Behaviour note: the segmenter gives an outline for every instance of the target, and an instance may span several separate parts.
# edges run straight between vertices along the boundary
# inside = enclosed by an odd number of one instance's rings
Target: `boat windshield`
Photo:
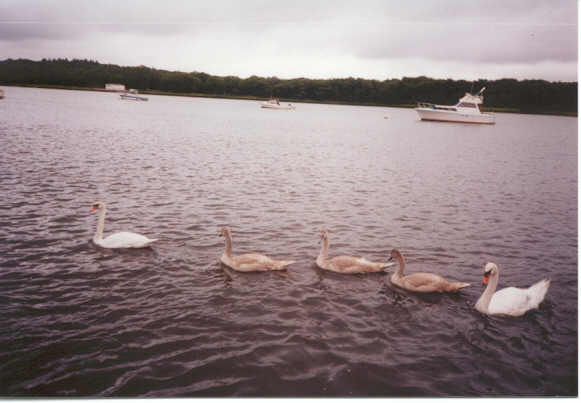
[[[458,104],[457,107],[468,108],[476,108],[476,104],[472,103],[464,102],[462,102]]]

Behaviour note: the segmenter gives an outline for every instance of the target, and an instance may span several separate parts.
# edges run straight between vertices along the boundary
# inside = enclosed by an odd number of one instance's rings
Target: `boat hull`
[[[261,103],[261,108],[269,109],[288,110],[294,110],[295,108],[295,106],[289,105],[280,105],[264,103],[262,105]]]
[[[455,111],[437,110],[426,108],[415,108],[421,120],[428,121],[451,122],[481,124],[494,124],[495,120],[494,115],[488,114],[480,114],[464,113]]]
[[[127,100],[144,101],[148,101],[148,98],[134,95],[123,94],[119,96],[122,98],[120,99]]]

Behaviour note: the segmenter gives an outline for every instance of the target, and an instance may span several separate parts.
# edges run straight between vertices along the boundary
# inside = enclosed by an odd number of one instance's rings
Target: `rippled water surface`
[[[420,122],[412,109],[298,104],[295,111],[260,110],[258,102],[150,96],[149,102],[120,101],[115,94],[5,87],[6,98],[0,104],[0,396],[392,396],[577,395],[577,118],[498,114],[496,126]],[[385,262],[394,246],[407,257],[407,272],[429,271],[473,285],[457,295],[415,295],[392,287],[389,274],[345,275],[322,271],[313,264],[319,251],[319,229],[330,229],[330,255],[351,254]],[[526,286],[548,277],[552,285],[540,308],[518,318],[485,317],[472,308],[482,292],[482,266],[490,260],[501,266],[500,286]],[[234,252],[265,252],[273,257],[297,261],[286,272],[239,274],[218,263],[225,245],[218,231],[227,224],[232,230]],[[151,249],[115,251],[98,248],[91,241],[98,219],[89,206],[100,199],[108,205],[105,234],[128,229],[160,240]]]

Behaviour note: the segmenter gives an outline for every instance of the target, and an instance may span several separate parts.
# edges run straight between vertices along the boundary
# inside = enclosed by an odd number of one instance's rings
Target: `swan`
[[[405,260],[402,253],[398,249],[393,249],[391,253],[390,260],[397,259],[398,263],[398,268],[391,277],[391,282],[397,286],[410,291],[426,293],[435,292],[457,292],[462,288],[470,286],[470,283],[456,282],[451,282],[438,275],[430,273],[415,273],[405,276],[403,275],[405,268]]]
[[[103,239],[104,222],[105,224],[106,207],[104,202],[96,202],[91,206],[91,211],[100,210],[97,230],[93,238],[94,243],[104,248],[114,249],[117,248],[142,248],[150,246],[154,242],[158,240],[154,239],[151,239],[139,234],[128,232],[121,232],[115,233]]]
[[[328,230],[322,230],[320,231],[322,243],[321,249],[316,261],[317,266],[323,269],[340,273],[349,274],[377,272],[383,272],[385,269],[394,265],[393,263],[372,262],[362,257],[344,256],[339,256],[329,259],[328,255],[329,243]]]
[[[493,315],[521,316],[529,310],[538,308],[539,304],[543,301],[550,285],[550,280],[544,279],[534,284],[530,287],[526,289],[513,287],[508,287],[496,292],[499,279],[499,267],[494,263],[488,262],[484,268],[484,275],[482,283],[487,285],[485,290],[475,305],[475,309],[484,314]]]
[[[262,254],[254,253],[250,253],[238,255],[232,255],[232,237],[228,227],[223,227],[219,235],[225,238],[226,247],[224,252],[220,259],[223,264],[237,271],[244,272],[279,270],[286,270],[286,266],[287,266],[295,262],[293,261],[285,261],[275,260]]]

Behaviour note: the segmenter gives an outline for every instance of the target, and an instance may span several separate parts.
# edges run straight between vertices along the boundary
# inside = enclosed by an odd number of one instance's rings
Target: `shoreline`
[[[182,93],[152,90],[139,90],[140,94],[197,98],[229,99],[238,100],[261,101],[269,100],[267,98],[252,96],[217,94],[189,93]],[[324,101],[304,99],[280,98],[280,101],[285,102],[315,104],[343,105],[352,106],[384,107],[395,108],[404,108],[408,109],[415,108],[416,104],[399,104],[395,105],[376,103],[368,103],[337,101],[328,100]],[[488,107],[484,106],[480,108],[482,112],[503,113],[509,113],[533,115],[543,115],[573,117],[578,118],[578,112],[524,110],[516,108]],[[123,93],[126,91],[113,91],[100,88],[54,85],[26,84],[21,84],[17,85],[0,83],[0,86],[10,87],[34,88],[85,91],[112,93]]]

